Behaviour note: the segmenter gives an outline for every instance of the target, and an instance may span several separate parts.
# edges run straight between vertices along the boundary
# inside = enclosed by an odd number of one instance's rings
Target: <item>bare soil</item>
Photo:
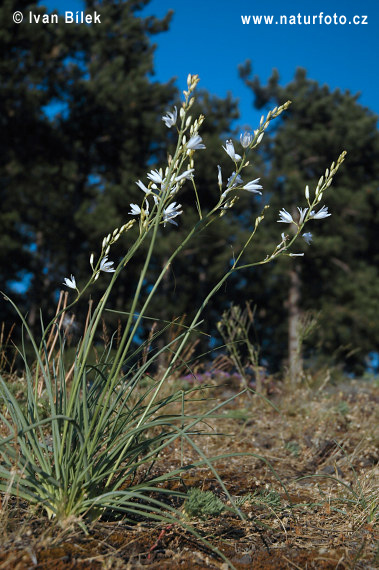
[[[186,521],[192,524],[196,532],[224,554],[231,564],[227,563],[210,548],[179,524],[158,524],[142,521],[132,525],[119,520],[101,520],[88,526],[87,534],[73,521],[68,521],[65,528],[51,522],[22,503],[3,500],[1,512],[0,569],[58,569],[110,568],[192,569],[218,568],[224,570],[232,565],[238,569],[373,569],[379,567],[379,550],[377,541],[378,505],[378,413],[379,389],[369,382],[353,381],[333,387],[298,390],[291,394],[284,389],[273,388],[270,397],[278,411],[259,398],[239,398],[220,410],[218,417],[209,421],[205,431],[220,435],[198,435],[193,438],[208,457],[230,453],[249,453],[219,460],[215,466],[226,488],[244,515],[245,521],[230,509],[216,517]],[[170,482],[171,488],[183,491],[193,487],[212,491],[228,505],[228,499],[214,473],[206,467],[183,471],[181,478]],[[199,459],[190,447],[181,448],[179,444],[170,448],[155,467],[155,474]],[[225,400],[236,388],[230,385],[212,390],[213,402]]]

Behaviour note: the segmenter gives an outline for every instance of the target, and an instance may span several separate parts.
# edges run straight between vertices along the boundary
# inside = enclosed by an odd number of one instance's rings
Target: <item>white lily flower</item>
[[[240,141],[243,148],[247,148],[251,143],[253,139],[251,132],[247,131],[243,132],[245,133],[241,133],[240,137]]]
[[[312,219],[322,219],[332,215],[329,213],[328,212],[328,207],[324,206],[316,213],[317,212],[313,211],[311,212],[310,217]]]
[[[308,208],[305,208],[303,209],[299,207],[297,207],[298,210],[300,215],[299,224],[300,226],[304,221],[305,217],[308,211]]]
[[[148,189],[141,180],[138,180],[136,183],[142,191],[143,190],[146,194],[150,194],[151,192],[152,191]]]
[[[113,261],[108,261],[108,256],[105,256],[100,262],[100,271],[107,272],[115,272],[115,269],[112,267],[114,263]]]
[[[178,182],[183,179],[191,179],[193,176],[194,168],[190,168],[192,169],[187,170],[180,175],[175,178],[175,182]]]
[[[149,203],[145,198],[144,205],[145,203],[145,207],[141,208],[138,205],[134,204],[130,204],[131,210],[130,212],[127,212],[131,215],[139,215],[143,213],[146,215],[148,215],[149,211]],[[156,198],[156,196],[154,195],[152,196]]]
[[[177,118],[177,108],[175,105],[174,110],[174,112],[167,112],[167,114],[163,116],[162,115],[162,120],[163,120],[166,126],[166,127],[170,128],[174,125],[176,124]]]
[[[164,225],[165,227],[167,222],[172,224],[175,225],[179,225],[172,219],[183,213],[181,209],[181,204],[177,204],[176,202],[172,202],[168,207],[163,210],[163,217]]]
[[[241,160],[242,157],[235,152],[233,141],[230,139],[231,140],[226,140],[226,146],[224,147],[225,146],[222,147],[230,157],[233,161],[237,162],[237,161]]]
[[[236,175],[236,172],[233,172],[231,176],[228,179],[227,184],[227,188],[233,188],[244,183],[240,175]]]
[[[279,213],[280,219],[276,221],[280,223],[293,223],[294,221],[290,213],[288,212],[284,209],[281,209]]]
[[[163,184],[163,179],[161,175],[158,170],[152,170],[151,172],[147,174],[147,178],[148,178],[155,183]]]
[[[76,289],[76,281],[74,276],[72,275],[71,274],[70,278],[64,278],[64,280],[63,284],[68,287],[74,289]]]
[[[190,150],[195,150],[204,149],[206,148],[204,144],[202,143],[202,139],[198,134],[194,134],[190,139],[187,144],[187,149]]]
[[[248,191],[250,192],[257,193],[261,195],[262,195],[262,192],[259,191],[259,189],[263,189],[263,187],[257,183],[260,179],[258,178],[254,180],[250,182],[249,182],[243,186],[243,189]]]
[[[141,213],[141,209],[138,205],[134,204],[130,204],[131,210],[130,212],[127,212],[131,215],[140,215]]]

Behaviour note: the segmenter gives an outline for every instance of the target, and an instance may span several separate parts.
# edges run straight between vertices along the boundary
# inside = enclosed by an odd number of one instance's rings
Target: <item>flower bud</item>
[[[252,140],[252,136],[251,132],[247,131],[243,132],[245,133],[241,133],[240,137],[240,141],[243,148],[246,148],[251,144]]]

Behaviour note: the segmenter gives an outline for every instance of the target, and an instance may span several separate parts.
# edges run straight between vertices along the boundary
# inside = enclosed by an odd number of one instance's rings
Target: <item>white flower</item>
[[[63,284],[70,288],[74,289],[78,288],[76,286],[76,281],[74,276],[72,275],[71,274],[70,278],[64,278],[64,280]]]
[[[299,207],[297,207],[298,210],[300,215],[299,224],[300,226],[303,223],[308,210],[308,208],[305,208],[303,209]]]
[[[300,256],[304,256],[304,253],[290,253],[289,256],[294,257]]]
[[[227,188],[233,188],[238,185],[243,184],[243,181],[240,175],[236,175],[236,172],[233,172],[231,176],[228,179],[227,184]]]
[[[142,191],[143,190],[146,194],[150,194],[151,192],[152,191],[148,189],[141,180],[138,180],[136,183]]]
[[[180,175],[175,178],[175,182],[177,182],[183,179],[191,179],[193,175],[192,173],[193,173],[195,169],[194,168],[190,168],[192,169],[187,170]]]
[[[263,188],[263,187],[257,183],[260,179],[258,178],[254,180],[250,182],[249,182],[243,186],[243,189],[248,191],[250,192],[257,193],[261,195],[263,194],[258,190]]]
[[[312,219],[322,219],[327,217],[331,215],[332,214],[328,213],[328,207],[324,206],[316,213],[317,212],[313,211],[311,212],[310,217]]]
[[[147,205],[143,208],[141,208],[136,204],[130,204],[131,210],[130,212],[127,212],[131,215],[139,215],[143,213],[147,215],[149,212],[149,204],[147,200],[146,200],[143,202]]]
[[[167,112],[167,115],[162,116],[162,120],[163,120],[166,126],[166,127],[170,128],[174,125],[176,124],[177,116],[177,109],[175,105],[174,110],[174,112]]]
[[[194,134],[190,139],[187,144],[187,149],[190,150],[195,150],[204,149],[206,148],[204,144],[202,144],[202,139],[198,134]]]
[[[179,225],[172,219],[183,213],[181,209],[181,204],[176,204],[176,202],[172,202],[167,208],[163,210],[163,217],[164,225],[165,227],[167,222],[168,222],[174,225]]]
[[[115,272],[115,269],[112,267],[114,263],[113,261],[106,261],[108,260],[108,256],[105,256],[100,262],[100,271],[107,272]]]
[[[221,188],[222,186],[222,175],[221,168],[218,164],[217,169],[218,167],[218,184]]]
[[[276,221],[278,222],[287,223],[293,223],[294,221],[290,213],[288,212],[284,209],[281,209],[279,213],[280,219]]]
[[[152,170],[151,172],[147,174],[147,178],[156,183],[162,184],[163,182],[163,180],[161,174],[157,171],[159,170]]]
[[[303,234],[302,235],[302,236],[308,245],[310,245],[312,241],[312,233],[308,232]]]
[[[138,205],[134,204],[130,204],[131,210],[130,212],[127,212],[131,215],[137,215],[141,214],[141,209]]]
[[[237,162],[237,161],[241,160],[241,156],[236,153],[234,147],[233,141],[230,139],[231,140],[226,140],[226,147],[222,147],[230,157],[233,161]]]
[[[240,141],[243,148],[247,148],[251,143],[253,139],[251,132],[247,131],[246,130],[243,134],[241,133],[240,137]]]

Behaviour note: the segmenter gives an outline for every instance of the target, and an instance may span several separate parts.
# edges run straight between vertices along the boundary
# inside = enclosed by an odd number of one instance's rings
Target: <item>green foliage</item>
[[[301,450],[301,449],[297,441],[290,441],[285,444],[285,448],[293,455],[296,457],[299,457]]]
[[[262,505],[267,506],[274,510],[280,510],[282,503],[281,495],[274,490],[269,488],[266,488],[262,490],[258,490],[253,493],[249,493],[239,498],[236,502],[237,507],[243,506],[247,502],[253,505]]]
[[[337,405],[335,408],[337,413],[342,414],[340,415],[345,416],[350,413],[350,408],[348,404],[345,400],[341,400]]]
[[[226,508],[223,502],[211,491],[203,491],[197,488],[191,488],[188,492],[183,508],[186,515],[190,518],[201,518],[205,519],[209,517],[218,517]]]
[[[268,506],[275,510],[279,510],[281,507],[281,497],[279,493],[272,489],[264,489],[266,490],[256,491],[250,500],[254,503],[267,505]]]

